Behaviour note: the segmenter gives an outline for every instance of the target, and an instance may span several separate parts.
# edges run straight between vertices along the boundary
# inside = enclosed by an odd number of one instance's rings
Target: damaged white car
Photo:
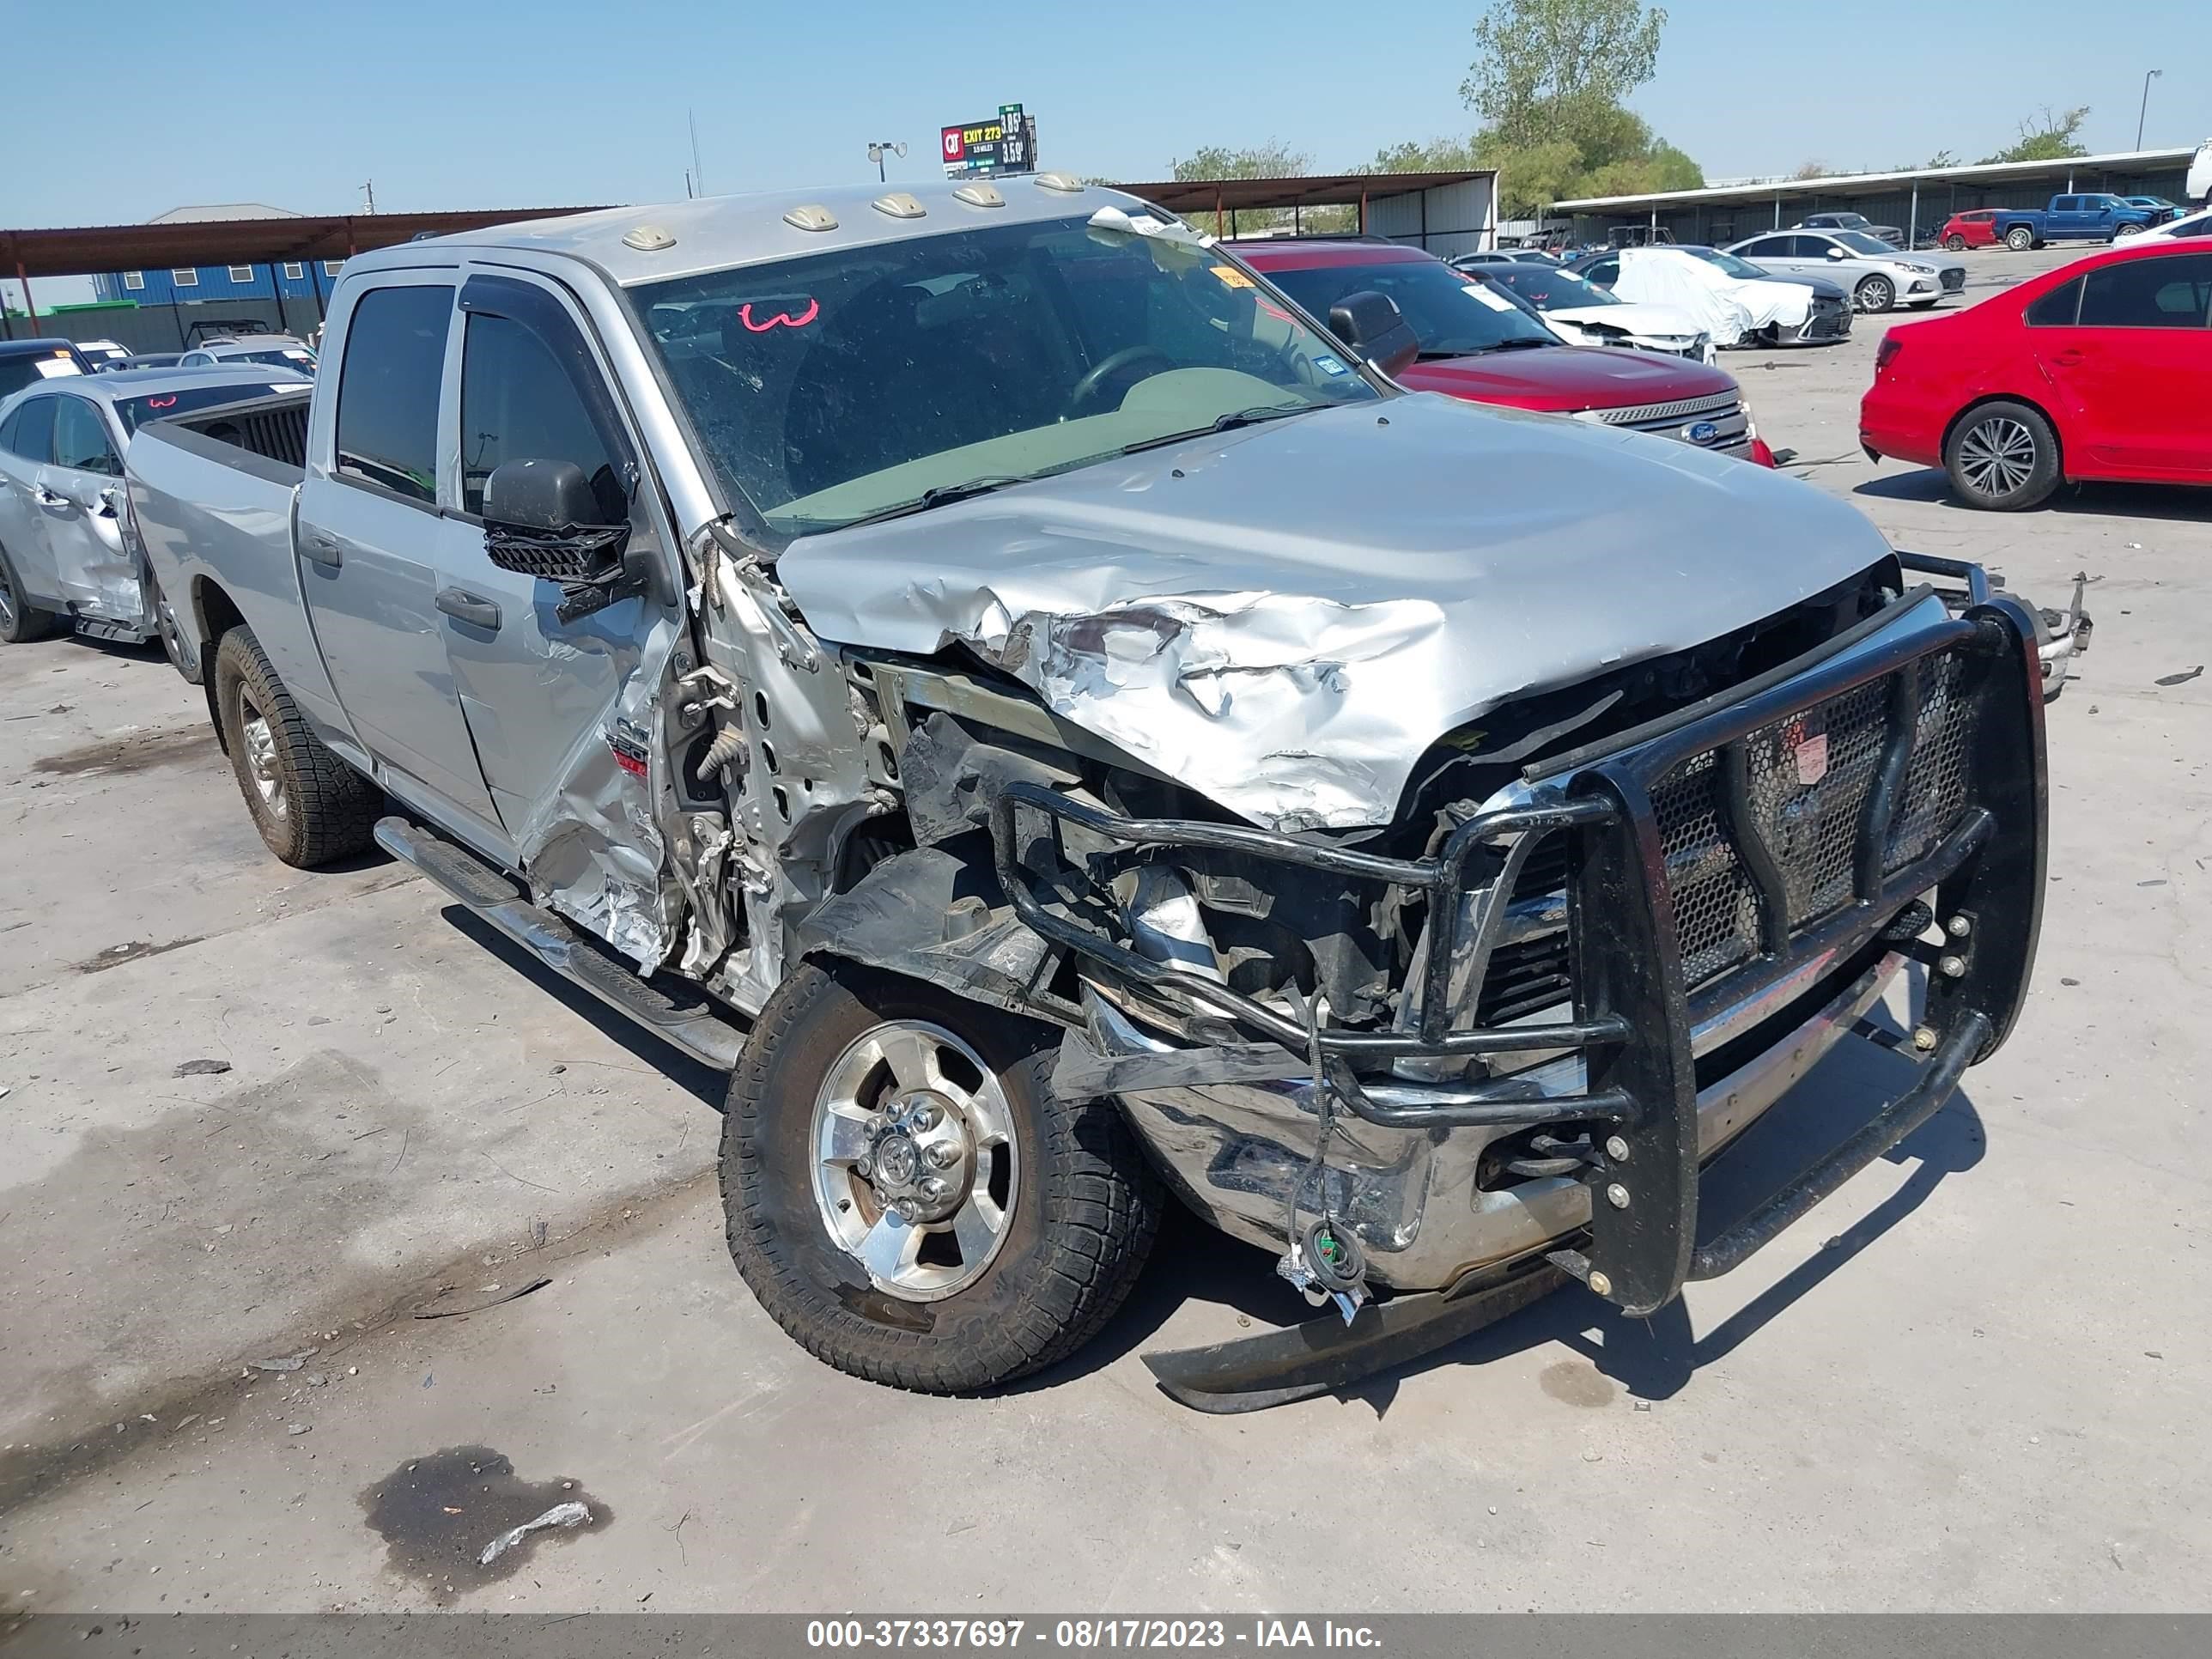
[[[307,866],[381,843],[579,985],[732,1078],[722,1166],[732,1255],[765,1308],[812,1353],[884,1384],[959,1392],[1036,1371],[1088,1341],[1134,1282],[1170,1196],[1271,1254],[1300,1326],[1151,1363],[1178,1398],[1231,1410],[1339,1386],[1575,1280],[1635,1313],[1735,1264],[1933,1113],[2011,1028],[2033,964],[2044,882],[2044,737],[2033,617],[1971,570],[1899,556],[1857,512],[1790,479],[1643,434],[1401,392],[1387,377],[1413,344],[1387,298],[1355,294],[1320,319],[1138,200],[1050,174],[904,191],[702,201],[489,229],[349,258],[313,399],[143,428],[129,452],[131,504],[256,824],[279,857]],[[1765,1203],[1699,1231],[1700,1169],[1870,1012],[1908,961],[1927,968],[1900,1048],[1921,1070]]]

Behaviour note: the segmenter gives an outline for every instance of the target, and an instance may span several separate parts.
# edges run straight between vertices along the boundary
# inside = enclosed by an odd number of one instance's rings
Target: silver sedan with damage
[[[141,423],[309,386],[308,378],[287,368],[257,364],[118,372],[43,380],[0,404],[0,642],[26,641],[66,626],[89,636],[134,642],[158,635],[180,666],[173,617],[131,538],[123,488],[124,453]]]

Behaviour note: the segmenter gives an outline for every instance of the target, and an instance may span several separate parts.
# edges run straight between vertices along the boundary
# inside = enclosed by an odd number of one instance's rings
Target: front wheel
[[[1854,295],[1856,308],[1863,313],[1875,313],[1887,312],[1893,306],[1895,297],[1894,285],[1887,278],[1877,275],[1867,276],[1860,283]]]
[[[2031,251],[2034,245],[2034,234],[2029,228],[2022,226],[2014,228],[2007,232],[2004,239],[2008,247],[2015,252]]]
[[[1986,510],[2014,511],[2033,507],[2051,495],[2062,480],[2057,439],[2047,419],[2038,410],[2023,404],[2001,400],[1976,409],[1960,421],[1947,441],[1945,459],[1953,487],[1968,505]]]
[[[734,1263],[763,1307],[801,1346],[838,1370],[884,1384],[927,1392],[960,1393],[1011,1381],[1073,1354],[1103,1325],[1134,1284],[1157,1232],[1163,1191],[1112,1103],[1063,1103],[1048,1089],[1053,1032],[909,980],[806,963],[789,977],[766,1005],[732,1079],[720,1163],[728,1244]]]

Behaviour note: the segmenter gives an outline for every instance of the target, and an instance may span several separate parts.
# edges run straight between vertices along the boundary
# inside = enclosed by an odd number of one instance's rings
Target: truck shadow
[[[472,943],[487,951],[647,1066],[666,1075],[720,1114],[726,1100],[728,1077],[660,1040],[629,1018],[611,1008],[544,964],[538,958],[464,907],[450,903],[441,909],[444,919]]]
[[[1858,1220],[1831,1235],[1837,1216],[1817,1210],[1772,1248],[1786,1257],[1820,1237],[1820,1249],[1705,1333],[1696,1332],[1683,1299],[1646,1318],[1630,1317],[1576,1284],[1466,1339],[1338,1392],[1338,1399],[1363,1401],[1384,1416],[1405,1379],[1444,1367],[1477,1366],[1553,1343],[1574,1352],[1637,1399],[1659,1401],[1680,1393],[1699,1368],[1723,1359],[1917,1210],[1947,1178],[1978,1163],[1985,1140],[1979,1115],[1964,1089],[1941,1112],[1884,1156],[1889,1164],[1911,1167],[1904,1182]],[[1912,1083],[1918,1068],[1899,1054],[1863,1040],[1840,1043],[1796,1089],[1739,1138],[1705,1171],[1700,1194],[1700,1240],[1715,1235],[1793,1177],[1816,1154],[1848,1136]],[[1066,1363],[1001,1392],[1057,1386],[1149,1346],[1187,1302],[1209,1303],[1239,1315],[1239,1334],[1260,1334],[1296,1322],[1306,1310],[1275,1273],[1270,1254],[1227,1238],[1173,1204],[1154,1255],[1155,1265],[1101,1335]]]

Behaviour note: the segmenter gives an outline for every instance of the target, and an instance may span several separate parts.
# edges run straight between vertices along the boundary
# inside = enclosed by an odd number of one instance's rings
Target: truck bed
[[[144,424],[132,438],[125,459],[126,485],[137,529],[150,568],[187,629],[210,645],[234,613],[249,627],[285,684],[309,701],[329,704],[328,680],[309,629],[293,539],[293,507],[303,476],[308,401],[293,394]]]

